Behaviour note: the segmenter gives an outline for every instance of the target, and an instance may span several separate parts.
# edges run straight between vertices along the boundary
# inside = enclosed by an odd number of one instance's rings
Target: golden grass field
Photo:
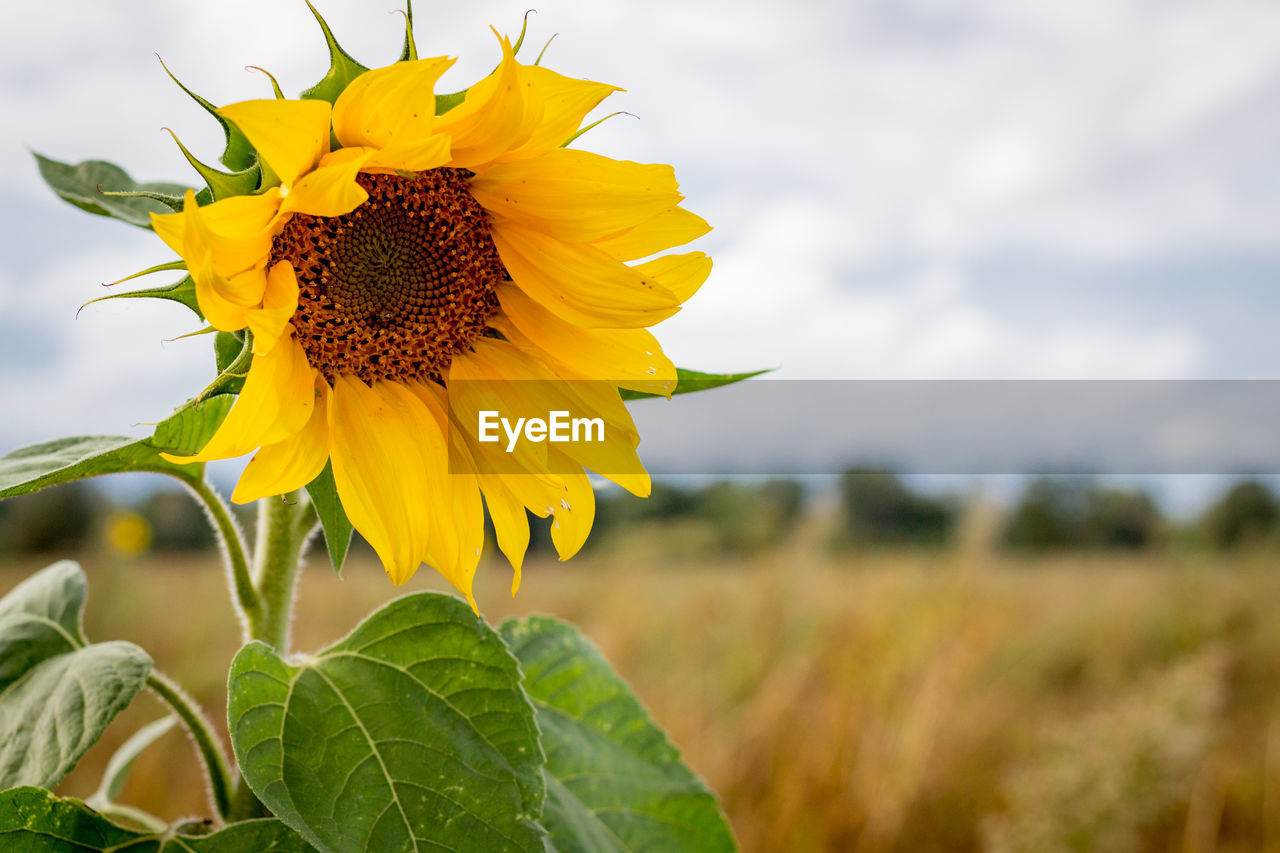
[[[651,534],[565,564],[542,560],[527,566],[523,588],[513,602],[505,563],[482,565],[477,598],[490,621],[537,610],[576,622],[627,678],[694,767],[718,792],[745,851],[1280,850],[1280,558],[1075,557],[1029,560],[974,552],[835,555],[799,545],[746,561],[673,561]],[[225,672],[239,640],[213,556],[205,560],[151,558],[116,566],[85,558],[90,581],[88,636],[137,642],[217,715],[223,712]],[[315,551],[301,583],[294,649],[313,650],[342,635],[367,612],[398,593],[368,559],[351,563],[339,581]],[[168,818],[208,813],[195,755],[176,731],[142,756],[122,799]],[[107,756],[139,725],[164,713],[149,695],[125,712],[61,790],[80,797],[92,792]],[[0,570],[0,586],[6,591],[39,563]],[[422,571],[405,589],[441,588],[433,572]]]

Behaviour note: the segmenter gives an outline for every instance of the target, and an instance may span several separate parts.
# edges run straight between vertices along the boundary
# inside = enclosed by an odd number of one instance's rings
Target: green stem
[[[252,638],[270,645],[282,656],[289,652],[289,636],[297,576],[301,565],[301,552],[309,530],[309,525],[302,523],[311,511],[310,500],[303,489],[281,497],[264,499],[259,502],[258,527],[252,578],[259,602],[258,619],[252,624]]]
[[[152,669],[146,683],[171,706],[189,730],[205,764],[210,784],[210,793],[218,813],[223,819],[228,818],[231,812],[231,776],[228,761],[218,740],[212,724],[198,705],[170,678]]]
[[[289,652],[290,630],[297,578],[300,569],[302,550],[314,525],[315,514],[305,490],[300,489],[288,495],[259,501],[259,514],[252,574],[252,588],[256,607],[250,612],[248,625],[250,638],[268,644],[281,656]],[[230,814],[234,821],[269,815],[241,775],[232,798]]]
[[[225,552],[238,615],[246,636],[253,636],[253,626],[259,617],[260,601],[251,578],[244,540],[227,504],[204,477],[184,477],[183,480],[205,507],[214,525]]]

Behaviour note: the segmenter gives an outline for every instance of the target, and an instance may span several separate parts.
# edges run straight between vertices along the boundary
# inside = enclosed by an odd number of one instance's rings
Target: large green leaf
[[[0,847],[7,853],[148,853],[309,853],[313,848],[276,819],[251,820],[233,824],[213,834],[189,834],[173,829],[162,834],[137,831],[116,825],[78,800],[58,798],[48,791],[34,787],[20,787],[0,792]]]
[[[92,160],[72,165],[35,154],[41,176],[60,198],[88,212],[113,218],[138,226],[151,229],[149,213],[169,213],[173,211],[173,201],[180,202],[187,188],[179,184],[162,182],[140,183],[135,181],[121,168],[108,162]],[[106,196],[104,192],[148,193],[174,200],[168,203],[158,199],[139,196]]]
[[[204,446],[225,417],[235,399],[232,395],[219,394],[188,405],[157,425],[154,435],[144,439],[114,436],[88,436],[65,438],[20,448],[0,458],[0,498],[13,497],[74,480],[114,473],[141,471],[168,473],[188,478],[199,475],[200,465],[181,465],[167,461],[159,455],[161,451],[178,454],[192,454]]]
[[[112,720],[145,685],[152,660],[142,649],[128,642],[86,643],[81,626],[86,590],[84,574],[77,564],[64,560],[33,575],[0,600],[0,787],[31,785],[51,787],[61,781]]]
[[[547,798],[542,820],[557,851],[591,853],[619,851],[734,851],[734,839],[712,793],[681,761],[678,752],[650,719],[641,705],[592,644],[571,626],[545,616],[506,621],[500,631],[524,668],[526,689],[534,703],[546,753]]]
[[[677,385],[671,394],[682,394],[703,391],[735,383],[761,375],[771,371],[765,370],[727,374],[706,373],[677,367]],[[623,400],[629,400],[660,396],[662,395],[626,389],[618,389]]]
[[[329,556],[335,573],[340,574],[352,537],[353,527],[338,496],[331,465],[327,462],[322,472],[306,487],[312,501],[321,524]]]
[[[519,684],[519,667],[499,636],[456,597],[421,592],[396,600],[372,614],[346,639],[314,656],[287,663],[263,643],[249,643],[232,662],[228,715],[231,738],[242,773],[256,795],[279,817],[325,853],[443,849],[459,851],[543,851],[543,832],[536,822],[543,800],[542,756],[532,709]]]

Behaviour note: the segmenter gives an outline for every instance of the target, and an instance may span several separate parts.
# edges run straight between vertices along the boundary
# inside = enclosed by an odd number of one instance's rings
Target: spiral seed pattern
[[[369,383],[377,379],[430,379],[442,382],[455,355],[469,350],[472,342],[488,330],[488,322],[500,309],[493,287],[508,277],[491,238],[487,214],[469,192],[470,171],[443,167],[412,176],[360,174],[357,181],[369,194],[369,199],[350,213],[335,218],[295,214],[274,239],[270,262],[291,261],[299,281],[299,305],[291,323],[310,362],[331,383],[338,374],[353,375]]]

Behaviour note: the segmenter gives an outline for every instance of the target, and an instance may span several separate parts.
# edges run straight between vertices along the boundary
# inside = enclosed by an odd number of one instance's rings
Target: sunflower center
[[[347,215],[332,218],[295,214],[273,241],[270,263],[290,260],[299,278],[299,305],[292,321],[309,362],[331,382],[340,374],[355,375],[363,380],[427,378],[442,381],[455,354],[467,351],[475,339],[483,334],[499,307],[493,286],[508,277],[490,235],[487,214],[469,193],[469,170],[441,168],[409,176],[360,174],[357,179],[370,198]]]

